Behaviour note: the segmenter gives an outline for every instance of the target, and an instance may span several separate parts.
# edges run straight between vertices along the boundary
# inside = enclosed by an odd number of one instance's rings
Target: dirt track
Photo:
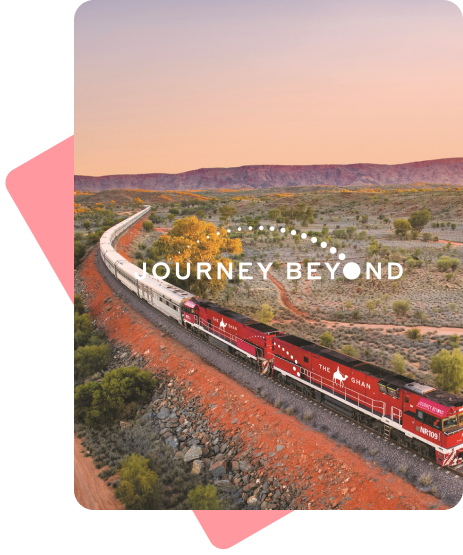
[[[124,508],[114,496],[114,490],[106,485],[104,481],[98,477],[99,470],[94,467],[91,457],[84,457],[81,452],[83,449],[80,440],[74,437],[74,492],[76,499],[80,505],[87,509],[94,510],[122,510]]]
[[[441,328],[417,325],[413,326],[406,326],[400,323],[394,325],[388,324],[369,324],[355,323],[355,327],[362,327],[370,329],[374,328],[389,329],[394,329],[398,327],[405,328],[404,334],[407,329],[418,328],[424,334],[428,332],[435,332],[439,335],[443,335],[462,334],[462,328],[440,327]],[[268,276],[270,280],[278,289],[281,301],[283,305],[297,315],[307,317],[307,313],[302,312],[292,304],[283,286],[269,272]],[[335,324],[339,327],[350,327],[352,323],[341,322],[337,321],[321,320],[319,323],[314,320],[307,319],[307,323],[317,323],[324,324],[328,327],[333,327]]]

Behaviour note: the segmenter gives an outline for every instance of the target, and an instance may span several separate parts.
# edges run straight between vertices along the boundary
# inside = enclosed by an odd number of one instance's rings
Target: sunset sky
[[[75,174],[98,175],[159,172],[174,173],[206,167],[227,167],[258,164],[301,165],[369,162],[392,164],[422,160],[463,156],[463,18],[457,6],[445,0],[92,0],[80,6],[75,19]]]

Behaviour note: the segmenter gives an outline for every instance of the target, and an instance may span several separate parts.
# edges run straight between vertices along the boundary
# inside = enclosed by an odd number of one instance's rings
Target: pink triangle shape
[[[292,512],[292,511],[279,510],[277,511],[194,511],[195,515],[211,543],[216,547],[222,549],[227,549],[235,545]]]

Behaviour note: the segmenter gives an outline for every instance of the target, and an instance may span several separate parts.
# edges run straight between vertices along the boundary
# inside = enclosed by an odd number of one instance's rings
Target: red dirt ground
[[[80,452],[84,450],[79,439],[75,435],[74,440],[74,492],[76,499],[80,505],[87,509],[94,510],[123,510],[124,508],[115,497],[112,488],[107,486],[105,482],[97,476],[102,470],[97,470],[94,465],[91,457],[86,457]]]
[[[87,301],[92,318],[104,325],[108,338],[119,343],[131,345],[133,353],[142,353],[149,361],[148,366],[153,372],[166,373],[170,379],[176,379],[178,387],[190,382],[184,394],[185,398],[196,396],[200,398],[211,426],[223,429],[230,437],[238,432],[249,443],[248,448],[257,447],[267,456],[276,450],[276,445],[283,445],[284,449],[269,459],[267,472],[281,480],[307,485],[308,503],[298,499],[298,509],[314,509],[327,508],[327,503],[333,508],[343,501],[341,509],[413,509],[446,508],[442,503],[430,495],[423,493],[393,474],[389,473],[305,425],[296,419],[280,412],[275,408],[211,366],[204,363],[200,357],[188,351],[178,342],[164,334],[127,305],[114,297],[111,289],[104,281],[96,267],[93,253],[84,262],[80,272],[89,294]],[[112,309],[107,313],[108,304],[103,303],[108,296],[113,297]],[[318,477],[314,485],[309,485],[309,475]],[[238,418],[238,422],[232,423],[233,418]],[[259,473],[265,472],[261,466]],[[302,471],[303,477],[297,475]]]
[[[138,237],[140,235],[143,223],[148,217],[148,214],[132,226],[129,229],[123,236],[119,238],[115,246],[116,249],[126,260],[131,261],[131,259],[128,253],[132,244]]]

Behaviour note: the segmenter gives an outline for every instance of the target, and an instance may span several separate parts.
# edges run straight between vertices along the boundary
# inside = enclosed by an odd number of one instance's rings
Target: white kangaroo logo
[[[219,327],[224,329],[225,331],[225,329],[228,324],[226,322],[225,324],[222,317],[222,320],[219,325]]]
[[[343,386],[343,382],[347,379],[348,375],[343,376],[340,372],[338,367],[337,371],[333,374],[333,381],[336,386],[336,382],[339,381],[340,383],[339,385]]]

